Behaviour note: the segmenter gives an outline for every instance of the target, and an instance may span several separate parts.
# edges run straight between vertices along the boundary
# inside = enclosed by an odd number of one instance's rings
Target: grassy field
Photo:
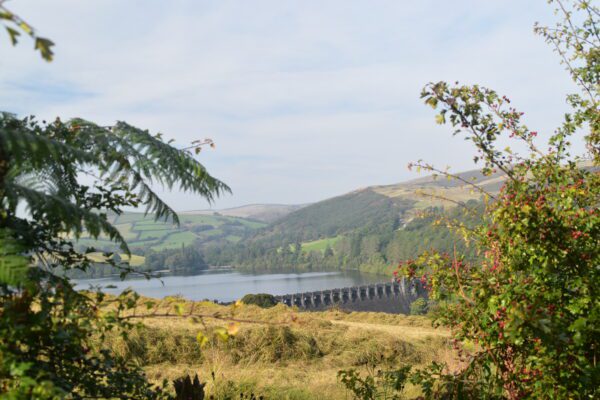
[[[343,236],[339,235],[338,236],[316,240],[315,241],[305,242],[301,244],[302,248],[302,251],[307,252],[315,251],[319,251],[323,252],[328,246],[333,248],[334,244]]]
[[[133,249],[141,247],[156,250],[179,248],[183,246],[191,246],[197,242],[204,243],[212,241],[223,241],[236,242],[248,232],[265,226],[264,223],[237,217],[214,215],[180,215],[180,223],[179,227],[169,222],[155,221],[151,215],[145,217],[143,213],[125,212],[121,215],[112,217],[111,221],[127,241],[130,248]],[[114,243],[104,240],[91,240],[84,235],[78,243],[102,249],[111,247]]]
[[[123,261],[128,261],[132,267],[137,267],[143,265],[145,260],[145,257],[132,254],[130,258],[125,254],[119,254]],[[99,263],[104,262],[104,257],[101,252],[91,253],[87,254],[87,257],[91,260]]]
[[[142,326],[131,335],[128,344],[115,334],[106,344],[123,356],[131,359],[143,366],[152,381],[172,380],[183,375],[198,373],[202,381],[207,381],[207,392],[219,399],[240,399],[240,393],[262,395],[269,399],[341,399],[352,398],[336,379],[338,370],[353,368],[365,373],[365,363],[376,363],[379,368],[391,368],[409,364],[418,367],[435,360],[447,362],[453,368],[457,367],[449,342],[449,332],[432,328],[430,320],[424,317],[370,313],[331,311],[310,313],[280,305],[270,309],[262,309],[250,305],[222,306],[207,302],[192,302],[171,298],[160,302],[153,313],[162,314],[170,310],[170,316],[141,318]],[[240,322],[235,322],[239,331],[227,341],[218,340],[210,334],[216,329],[228,326],[232,318]],[[202,350],[195,340],[199,331],[212,338]],[[202,315],[201,319],[179,316],[173,312],[176,303],[181,315]],[[411,396],[419,395],[418,389],[409,387],[407,394]],[[135,315],[144,315],[146,308],[139,307]]]
[[[414,208],[419,209],[430,207],[447,207],[452,208],[456,206],[456,202],[465,202],[469,200],[477,200],[481,198],[481,193],[474,191],[472,187],[463,181],[476,183],[480,187],[491,193],[498,192],[507,177],[501,173],[495,173],[490,176],[483,176],[478,170],[464,171],[457,174],[464,181],[454,179],[448,180],[443,177],[435,177],[432,175],[406,182],[390,185],[373,187],[373,190],[388,197],[409,199],[416,201]]]

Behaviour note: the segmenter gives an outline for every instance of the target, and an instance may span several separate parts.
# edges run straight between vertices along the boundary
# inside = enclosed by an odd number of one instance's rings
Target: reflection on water
[[[107,293],[119,293],[123,290],[130,287],[142,295],[158,298],[175,295],[181,295],[188,299],[195,300],[208,299],[222,301],[232,301],[240,298],[249,293],[267,293],[279,295],[346,287],[386,281],[385,277],[358,273],[359,271],[329,272],[285,273],[272,274],[244,273],[233,271],[205,271],[199,274],[182,276],[164,276],[162,280],[155,279],[147,280],[143,278],[129,279],[123,281],[113,278],[82,280],[77,280],[77,289],[87,289],[90,285],[99,286],[113,285],[117,288],[105,289]]]

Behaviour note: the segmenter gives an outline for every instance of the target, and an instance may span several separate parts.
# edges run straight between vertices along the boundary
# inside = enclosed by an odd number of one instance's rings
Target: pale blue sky
[[[17,49],[9,48],[8,37],[0,36],[0,109],[47,118],[83,117],[106,125],[120,119],[153,131],[161,131],[182,146],[197,138],[211,137],[218,148],[202,153],[201,159],[211,173],[230,185],[235,193],[216,201],[215,209],[251,203],[303,203],[316,201],[369,185],[394,183],[416,177],[406,169],[407,162],[422,159],[457,170],[473,168],[471,146],[434,123],[433,112],[418,99],[421,87],[429,81],[446,80],[485,84],[512,98],[515,105],[525,111],[529,126],[547,134],[557,126],[566,108],[563,96],[574,88],[551,49],[531,31],[534,21],[552,22],[553,16],[545,0],[311,1],[85,0],[12,0],[5,4],[57,43],[54,63],[42,63],[26,39]],[[204,200],[177,193],[164,194],[177,210],[207,208]]]

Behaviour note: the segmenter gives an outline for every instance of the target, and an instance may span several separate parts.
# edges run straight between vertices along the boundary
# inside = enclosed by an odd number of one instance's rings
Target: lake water
[[[102,289],[107,293],[117,294],[127,288],[131,288],[141,294],[150,297],[161,298],[166,296],[179,295],[191,300],[217,300],[223,302],[234,301],[250,293],[267,293],[275,295],[280,295],[347,287],[382,282],[388,280],[383,276],[364,274],[354,271],[290,273],[257,273],[241,272],[230,270],[205,271],[194,275],[181,275],[165,276],[160,279],[130,278],[122,281],[117,278],[107,278],[83,280],[76,280],[78,289],[86,289],[91,286],[102,286],[113,285],[117,288]]]

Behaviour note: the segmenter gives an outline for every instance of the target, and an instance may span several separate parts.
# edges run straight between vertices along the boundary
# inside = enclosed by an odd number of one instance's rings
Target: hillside
[[[445,227],[431,227],[432,216],[422,219],[416,218],[425,210],[438,215],[444,214],[448,217],[462,220],[474,225],[478,221],[465,215],[456,202],[467,204],[475,209],[480,208],[482,195],[460,179],[475,183],[490,193],[497,192],[505,179],[502,173],[484,177],[479,171],[468,171],[458,174],[459,179],[449,180],[429,176],[397,184],[369,187],[309,205],[289,214],[234,245],[216,246],[207,245],[204,251],[209,263],[233,265],[243,268],[284,270],[289,269],[304,270],[338,268],[348,268],[380,273],[389,273],[396,262],[415,256],[424,250],[435,247],[445,251],[453,250],[455,243],[460,251],[467,251],[457,237]]]
[[[474,191],[471,185],[466,184],[462,180],[476,184],[487,192],[494,193],[499,190],[506,178],[504,174],[500,173],[496,173],[489,176],[483,176],[479,170],[472,170],[456,174],[461,179],[455,179],[449,180],[444,177],[432,175],[396,184],[370,187],[370,189],[385,196],[396,199],[414,200],[414,207],[417,209],[435,206],[450,208],[454,207],[455,203],[441,199],[444,198],[454,201],[463,202],[480,199],[481,195],[478,191]]]
[[[396,219],[413,206],[413,201],[400,198],[392,198],[378,193],[370,189],[365,189],[316,203],[294,212],[270,225],[264,230],[257,234],[252,240],[286,243],[290,243],[311,241],[327,237],[331,237],[351,231],[357,228],[363,228],[376,230]]]
[[[178,227],[170,222],[154,221],[153,216],[135,212],[126,212],[120,215],[115,215],[109,218],[123,236],[134,253],[150,250],[159,251],[167,249],[174,249],[197,244],[204,244],[212,242],[228,242],[235,243],[252,231],[265,226],[264,223],[241,218],[216,215],[194,215],[184,214],[180,215],[180,226]],[[82,245],[92,246],[102,249],[109,249],[114,247],[114,243],[103,240],[93,240],[88,237],[84,236],[77,242]]]
[[[128,242],[133,253],[132,264],[139,267],[150,267],[144,257],[153,253],[155,267],[161,269],[160,264],[183,247],[192,248],[197,254],[180,255],[180,261],[174,264],[179,268],[185,268],[183,259],[204,258],[208,265],[231,265],[242,268],[274,270],[302,270],[346,268],[381,273],[389,273],[393,264],[432,247],[450,251],[458,240],[447,228],[431,227],[432,216],[423,221],[415,217],[424,209],[447,214],[453,218],[466,219],[453,202],[469,202],[474,208],[481,195],[459,180],[438,179],[428,176],[398,184],[370,187],[304,206],[276,205],[251,205],[217,211],[205,210],[180,212],[180,226],[153,220],[152,216],[131,212],[112,216],[111,220]],[[490,192],[497,192],[504,179],[500,173],[485,178],[476,170],[459,174],[461,179],[477,183]],[[116,251],[114,244],[103,240],[92,240],[84,236],[77,242],[82,246],[92,246],[104,251]],[[269,225],[257,219],[272,220]],[[446,197],[453,201],[444,201],[439,198]],[[459,250],[466,251],[459,242]],[[115,272],[108,269],[103,274]],[[96,254],[99,261],[103,258]]]
[[[391,185],[369,187],[309,205],[280,219],[258,234],[251,240],[261,240],[267,238],[277,238],[282,242],[304,242],[333,237],[359,229],[364,230],[377,230],[394,220],[401,224],[410,221],[418,210],[430,207],[454,208],[456,204],[451,201],[464,202],[481,199],[481,194],[465,183],[458,180],[448,180],[431,176]],[[505,179],[504,174],[498,173],[485,177],[477,169],[457,174],[461,179],[476,183],[485,190],[491,193],[498,191]],[[447,202],[439,197],[453,200]]]
[[[271,204],[251,204],[232,208],[217,210],[195,210],[182,212],[181,215],[218,215],[243,218],[269,223],[273,222],[289,214],[306,206],[307,205],[293,205]]]

